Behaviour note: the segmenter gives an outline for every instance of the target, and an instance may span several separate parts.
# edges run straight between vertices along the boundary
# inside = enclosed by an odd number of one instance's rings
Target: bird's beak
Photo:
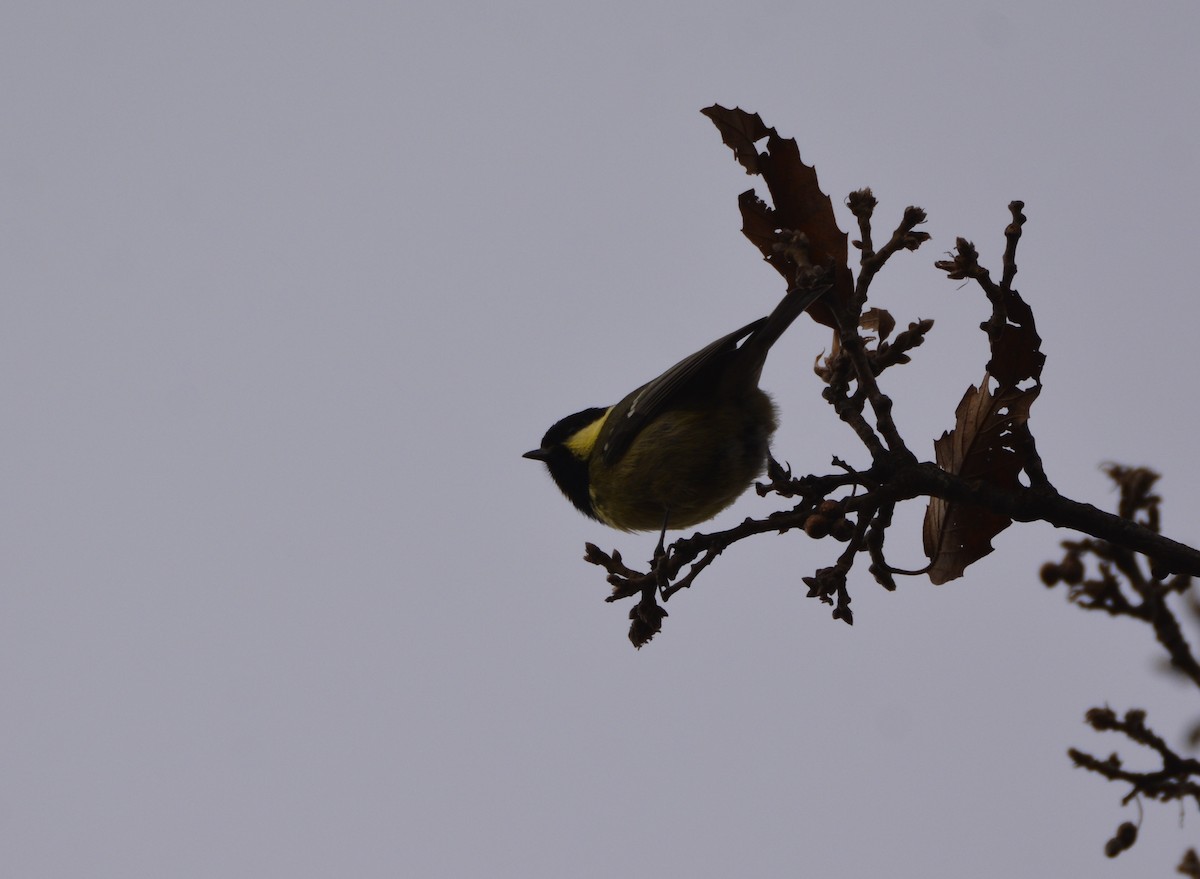
[[[549,450],[540,448],[525,453],[521,456],[524,458],[545,461],[549,456]]]

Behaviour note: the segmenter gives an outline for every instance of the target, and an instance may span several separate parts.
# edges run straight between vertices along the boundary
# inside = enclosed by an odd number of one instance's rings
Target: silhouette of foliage
[[[589,544],[585,559],[607,570],[612,602],[639,596],[629,636],[639,648],[660,632],[666,613],[658,604],[691,585],[730,545],[758,534],[797,530],[816,540],[831,537],[844,545],[833,564],[803,578],[810,596],[832,606],[834,618],[852,624],[850,574],[859,554],[868,554],[870,575],[885,588],[894,589],[896,575],[921,574],[940,584],[961,576],[968,566],[992,551],[991,539],[1014,521],[1047,521],[1151,556],[1172,572],[1200,574],[1200,552],[1133,521],[1061,496],[1046,477],[1030,424],[1031,408],[1039,393],[1044,356],[1031,309],[1012,284],[1017,273],[1016,253],[1025,220],[1022,201],[1011,202],[1000,280],[995,281],[971,242],[958,238],[954,252],[934,264],[951,279],[972,281],[986,296],[992,312],[982,326],[991,350],[982,381],[969,385],[955,413],[954,426],[933,444],[935,461],[921,461],[902,437],[892,416],[893,402],[878,383],[887,369],[905,365],[933,327],[932,319],[914,319],[893,338],[897,322],[888,310],[868,303],[873,280],[898,251],[916,251],[930,236],[918,228],[927,218],[919,207],[907,207],[887,241],[876,249],[872,221],[879,202],[868,188],[851,193],[845,202],[857,223],[858,277],[849,266],[848,236],[838,226],[831,200],[820,188],[815,169],[803,162],[794,139],[782,137],[756,114],[715,106],[704,109],[747,174],[761,177],[773,202],[769,206],[753,188],[739,195],[744,234],[785,280],[789,290],[832,289],[808,313],[833,330],[832,350],[814,366],[826,386],[822,396],[865,446],[872,465],[858,472],[837,458],[833,474],[796,476],[773,462],[758,492],[796,501],[792,507],[726,530],[677,539],[642,572],[628,567],[619,555]],[[928,499],[923,542],[929,565],[920,572],[902,572],[887,564],[885,538],[896,504],[921,497]]]
[[[1031,307],[1014,288],[1025,204],[1012,201],[999,282],[993,279],[972,243],[959,237],[952,252],[934,265],[951,279],[969,281],[985,295],[992,313],[981,325],[990,348],[982,380],[968,386],[954,414],[953,427],[933,442],[934,461],[922,460],[909,447],[892,418],[893,400],[881,390],[880,378],[889,368],[905,365],[933,327],[933,320],[913,319],[893,338],[897,321],[887,310],[868,303],[875,277],[899,250],[916,251],[928,238],[923,210],[908,206],[887,241],[876,249],[872,222],[878,202],[869,188],[851,193],[845,201],[857,224],[858,275],[851,270],[847,241],[813,167],[802,162],[795,140],[782,137],[756,114],[715,106],[704,109],[744,170],[765,182],[770,205],[751,188],[738,197],[744,234],[794,291],[824,286],[832,290],[808,313],[833,331],[832,351],[817,362],[815,372],[826,383],[822,395],[870,454],[871,466],[857,470],[835,457],[830,473],[796,475],[772,459],[757,492],[790,501],[791,506],[728,529],[676,539],[642,571],[627,566],[619,554],[588,544],[586,560],[605,569],[613,602],[634,598],[629,638],[639,649],[661,631],[667,612],[660,604],[688,587],[732,545],[760,534],[800,531],[813,540],[832,539],[841,545],[832,563],[802,578],[810,596],[832,607],[832,618],[851,624],[852,569],[861,554],[869,559],[868,574],[885,589],[895,590],[897,576],[925,576],[938,585],[962,576],[969,566],[992,551],[992,538],[1015,522],[1042,521],[1081,533],[1082,539],[1063,541],[1064,557],[1040,569],[1046,586],[1066,585],[1068,599],[1079,607],[1150,624],[1175,673],[1200,688],[1200,671],[1170,600],[1186,596],[1200,619],[1190,582],[1200,571],[1200,551],[1162,535],[1155,472],[1109,464],[1107,471],[1121,491],[1116,515],[1060,495],[1045,473],[1031,424],[1045,360]],[[1075,765],[1130,787],[1123,800],[1193,801],[1200,807],[1200,761],[1182,756],[1146,725],[1146,713],[1138,708],[1119,714],[1107,707],[1090,709],[1085,720],[1095,729],[1118,734],[1157,756],[1158,769],[1130,771],[1116,754],[1102,759],[1073,748],[1068,752]],[[896,505],[921,497],[928,501],[922,537],[929,565],[920,571],[899,571],[886,561],[886,538]],[[1104,847],[1113,858],[1137,842],[1138,825],[1124,821]],[[1189,849],[1178,868],[1179,873],[1200,877],[1200,859]],[[1189,736],[1191,746],[1200,743],[1200,721]]]

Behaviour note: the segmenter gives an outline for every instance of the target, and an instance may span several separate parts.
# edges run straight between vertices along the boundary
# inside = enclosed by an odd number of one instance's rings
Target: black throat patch
[[[576,413],[561,420],[548,430],[541,443],[542,456],[553,479],[563,493],[577,509],[591,518],[600,520],[592,504],[590,492],[589,461],[573,453],[565,444],[568,439],[604,416],[607,408],[595,407]]]

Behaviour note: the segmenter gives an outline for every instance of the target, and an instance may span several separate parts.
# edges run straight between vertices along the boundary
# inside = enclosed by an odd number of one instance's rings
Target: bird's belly
[[[745,405],[726,409],[695,411],[676,411],[665,415],[645,427],[626,454],[602,477],[592,474],[592,505],[608,524],[629,531],[659,530],[670,513],[668,528],[688,528],[708,520],[733,503],[764,470],[770,437],[775,429],[774,410],[764,393],[750,412]]]

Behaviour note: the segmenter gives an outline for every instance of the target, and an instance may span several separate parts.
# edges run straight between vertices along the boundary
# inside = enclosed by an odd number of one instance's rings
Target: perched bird
[[[728,334],[690,355],[613,406],[589,408],[561,419],[546,432],[539,447],[523,456],[544,462],[561,491],[582,513],[612,527],[630,532],[689,528],[715,516],[738,498],[765,469],[769,442],[777,426],[775,408],[769,396],[757,386],[769,350],[798,316],[830,289],[828,285],[792,289],[769,315]]]

